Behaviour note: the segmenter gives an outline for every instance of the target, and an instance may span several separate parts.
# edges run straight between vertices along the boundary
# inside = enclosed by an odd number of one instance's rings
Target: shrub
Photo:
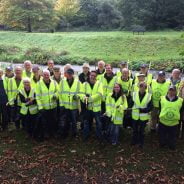
[[[50,59],[54,57],[54,53],[50,51],[35,47],[36,48],[30,48],[25,52],[24,57],[27,59],[32,61],[33,63],[44,64]]]

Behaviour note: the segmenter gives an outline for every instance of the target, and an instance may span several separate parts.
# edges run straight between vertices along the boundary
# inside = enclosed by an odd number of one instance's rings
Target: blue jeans
[[[100,141],[102,138],[102,124],[100,119],[101,113],[99,112],[88,111],[90,110],[87,111],[84,113],[88,113],[85,116],[84,122],[83,135],[84,140],[88,138],[90,134],[92,127],[91,129],[92,125],[93,119],[94,118],[96,122],[96,136]]]
[[[110,139],[111,143],[116,144],[118,143],[119,137],[120,125],[111,124],[110,129]]]

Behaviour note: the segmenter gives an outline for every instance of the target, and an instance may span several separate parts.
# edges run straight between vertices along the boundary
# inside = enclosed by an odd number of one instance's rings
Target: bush
[[[7,54],[12,55],[21,51],[21,49],[20,48],[16,46],[12,46],[0,45],[0,54]]]
[[[24,57],[27,59],[32,61],[33,63],[44,64],[50,59],[54,57],[54,53],[47,50],[45,50],[40,48],[34,47],[36,48],[30,48],[25,52]]]

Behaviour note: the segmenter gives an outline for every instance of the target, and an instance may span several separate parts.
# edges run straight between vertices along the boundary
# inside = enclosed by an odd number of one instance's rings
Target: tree
[[[82,16],[83,22],[84,25],[90,27],[94,27],[98,26],[97,21],[98,23],[98,18],[99,10],[100,2],[97,0],[80,0],[80,3],[81,7],[80,12]]]
[[[29,32],[32,32],[33,29],[38,29],[53,28],[58,20],[56,15],[54,11],[53,5],[54,5],[52,1],[50,0],[41,0],[43,1],[35,0],[0,0],[0,12],[1,16],[0,19],[0,23],[8,26],[14,28],[25,29]]]
[[[108,1],[104,1],[99,8],[98,21],[98,25],[99,23],[100,27],[109,28],[119,28],[123,19],[120,12],[119,12],[117,8],[116,10],[115,3],[113,4],[112,2]]]
[[[59,16],[68,18],[69,19],[77,14],[77,13],[80,9],[80,5],[79,0],[57,0],[55,5],[55,9],[57,12]]]

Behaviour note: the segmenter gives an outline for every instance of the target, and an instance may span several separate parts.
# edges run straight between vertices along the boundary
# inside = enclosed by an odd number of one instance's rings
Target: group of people
[[[17,66],[13,69],[10,65],[4,71],[0,68],[0,113],[1,127],[2,131],[7,130],[10,122],[14,122],[16,129],[24,128],[30,137],[42,141],[47,137],[56,137],[60,139],[64,139],[70,136],[74,139],[81,131],[83,140],[87,141],[95,130],[96,138],[100,141],[107,141],[114,145],[119,143],[120,128],[132,127],[132,134],[131,145],[138,145],[141,149],[144,144],[144,137],[145,127],[149,121],[152,133],[158,132],[160,148],[167,146],[173,150],[176,148],[176,141],[179,133],[183,133],[182,124],[183,126],[183,111],[184,83],[181,78],[181,71],[175,68],[167,79],[164,71],[159,71],[155,77],[150,73],[148,64],[140,64],[140,72],[134,73],[129,69],[126,61],[121,62],[119,71],[114,73],[111,65],[107,64],[103,61],[99,61],[97,69],[91,71],[88,63],[84,63],[82,67],[82,73],[76,75],[74,70],[70,64],[65,65],[62,72],[60,67],[54,65],[53,59],[47,62],[48,68],[43,70],[37,65],[32,65],[31,61],[25,61],[23,66]],[[80,128],[77,126],[80,121]]]

